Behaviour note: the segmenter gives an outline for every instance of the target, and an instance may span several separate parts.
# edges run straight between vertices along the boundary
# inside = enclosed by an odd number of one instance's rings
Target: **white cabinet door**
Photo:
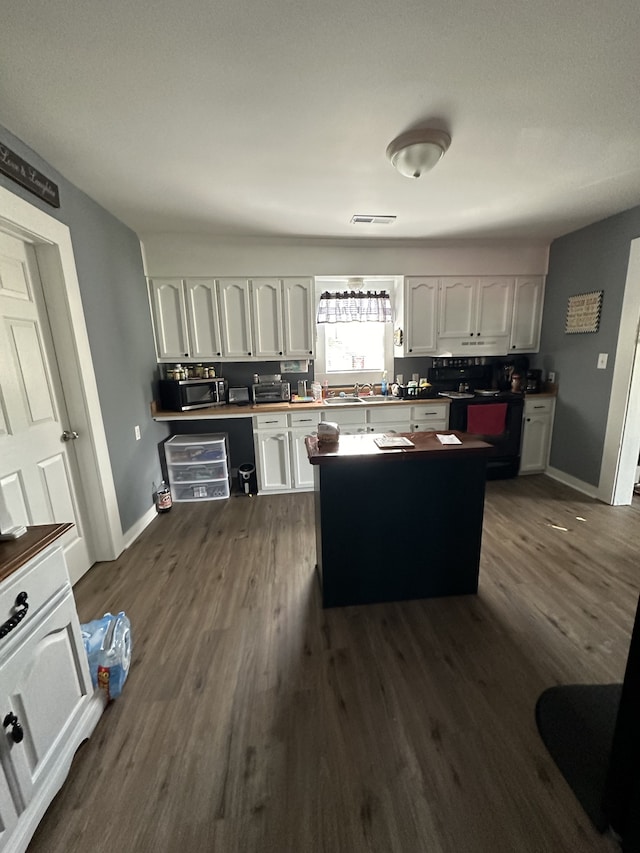
[[[290,490],[291,486],[290,448],[290,435],[288,431],[277,430],[279,431],[258,431],[254,433],[258,466],[259,486],[261,492]]]
[[[312,489],[314,484],[313,467],[309,461],[304,439],[308,435],[313,435],[318,434],[316,430],[311,431],[304,429],[293,429],[291,433],[292,475],[292,485],[294,489]]]
[[[532,473],[544,471],[548,465],[550,450],[553,421],[555,409],[555,398],[530,396],[525,400],[521,456],[519,473]]]
[[[314,309],[315,305],[313,281],[306,278],[302,279],[286,278],[283,281],[283,307],[284,349],[286,358],[298,359],[311,358],[315,355],[315,326]]]
[[[405,352],[407,356],[417,356],[436,352],[437,341],[436,337],[438,321],[438,278],[408,277],[405,281],[404,306]]]
[[[249,283],[247,279],[230,278],[218,280],[221,332],[223,357],[241,360],[246,359],[252,356],[253,348],[251,330],[251,311],[250,304]]]
[[[0,767],[0,850],[4,850],[10,836],[17,822],[18,817],[16,807],[10,792],[9,786],[1,766]]]
[[[188,352],[192,358],[207,359],[221,357],[222,352],[216,283],[214,279],[186,279],[184,283],[184,290],[189,338]]]
[[[514,282],[512,278],[499,277],[495,278],[482,278],[478,281],[477,292],[475,331],[476,335],[489,336],[508,336],[510,332],[512,319]]]
[[[475,333],[477,279],[471,278],[456,278],[449,277],[440,279],[438,339],[457,338]]]
[[[0,668],[0,717],[3,721],[8,714],[15,714],[25,736],[21,742],[11,744],[8,759],[15,778],[19,811],[27,805],[47,776],[65,742],[66,736],[79,720],[93,691],[73,598],[70,588],[68,593],[46,619],[40,623],[23,645],[19,646]],[[5,731],[7,743],[11,742],[9,727]]]
[[[515,283],[514,302],[510,346],[510,351],[523,352],[538,352],[540,344],[540,334],[543,308],[544,292],[544,280],[542,276],[526,277],[518,277]]]
[[[251,300],[253,316],[253,354],[255,358],[269,359],[282,357],[284,350],[282,320],[282,287],[280,279],[251,279]]]
[[[149,284],[149,289],[156,344],[157,356],[159,360],[180,360],[189,356],[188,337],[184,306],[182,279],[150,279]]]

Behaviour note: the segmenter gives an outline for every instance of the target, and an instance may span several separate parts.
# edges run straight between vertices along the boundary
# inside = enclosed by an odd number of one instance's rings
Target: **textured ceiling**
[[[0,34],[0,121],[85,192],[142,235],[163,232],[351,238],[529,238],[546,240],[640,203],[640,4],[635,0],[606,3],[587,0],[453,3],[449,0],[406,0],[392,4],[378,0],[302,0],[145,2],[80,0],[3,0]],[[384,157],[387,144],[402,131],[425,124],[445,128],[452,136],[451,148],[434,170],[417,181],[399,175]],[[353,226],[352,214],[396,214],[397,222],[389,226]]]

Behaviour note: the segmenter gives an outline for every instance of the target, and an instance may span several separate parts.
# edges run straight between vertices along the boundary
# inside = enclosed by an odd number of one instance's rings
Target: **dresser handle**
[[[14,607],[19,608],[0,628],[0,639],[4,637],[18,625],[22,621],[26,614],[29,606],[27,601],[28,597],[27,592],[23,591],[17,595]]]
[[[3,727],[6,728],[11,725],[11,730],[8,734],[15,743],[20,743],[24,737],[24,731],[18,720],[17,716],[10,712],[5,717],[3,721]]]

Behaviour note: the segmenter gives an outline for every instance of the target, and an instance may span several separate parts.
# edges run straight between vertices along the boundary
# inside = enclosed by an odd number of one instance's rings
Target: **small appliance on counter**
[[[542,389],[542,370],[538,369],[529,369],[526,374],[525,386],[524,389],[526,394],[540,393]]]
[[[222,405],[226,404],[226,391],[227,383],[222,377],[212,379],[185,379],[181,380],[169,379],[159,379],[159,392],[161,407],[167,411],[185,411]]]
[[[291,398],[290,386],[289,382],[282,381],[280,374],[258,376],[258,382],[252,385],[252,397],[254,404],[263,403],[289,402]]]
[[[228,397],[228,401],[230,405],[249,405],[250,402],[249,391],[245,385],[241,387],[233,387],[229,388]]]

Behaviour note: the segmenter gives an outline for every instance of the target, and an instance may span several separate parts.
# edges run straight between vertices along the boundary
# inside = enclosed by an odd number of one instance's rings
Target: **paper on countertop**
[[[452,434],[436,434],[436,438],[443,444],[449,444],[453,445],[462,443],[460,439],[456,436]]]

